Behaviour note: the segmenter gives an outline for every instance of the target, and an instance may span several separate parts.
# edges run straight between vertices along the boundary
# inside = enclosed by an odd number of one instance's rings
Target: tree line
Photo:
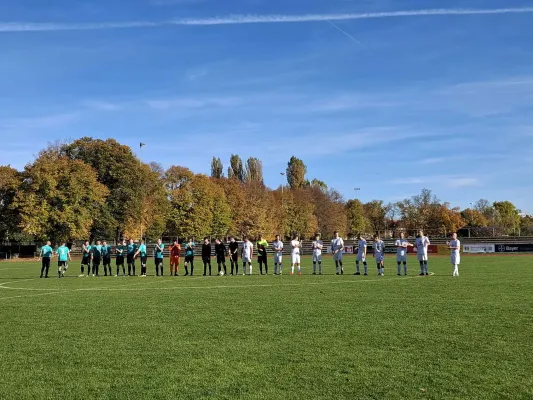
[[[50,145],[20,172],[9,166],[0,166],[0,237],[3,241],[50,240],[56,241],[95,238],[117,239],[126,237],[154,239],[160,237],[241,237],[245,235],[256,237],[262,234],[269,239],[278,234],[287,237],[296,232],[307,239],[319,231],[326,239],[338,230],[343,236],[352,236],[358,233],[372,234],[377,232],[386,235],[401,230],[412,232],[421,228],[433,235],[442,235],[468,227],[473,236],[528,234],[533,234],[532,217],[522,217],[512,202],[479,200],[471,208],[462,210],[436,198],[428,188],[416,196],[394,203],[375,200],[363,204],[359,199],[345,200],[339,192],[318,179],[308,179],[306,164],[294,156],[288,162],[285,174],[288,183],[274,189],[264,185],[262,162],[253,156],[244,162],[239,155],[232,155],[226,171],[220,158],[213,157],[210,176],[195,173],[184,166],[171,166],[166,169],[154,162],[149,164],[141,162],[130,148],[113,139],[103,140],[84,137],[70,143]]]

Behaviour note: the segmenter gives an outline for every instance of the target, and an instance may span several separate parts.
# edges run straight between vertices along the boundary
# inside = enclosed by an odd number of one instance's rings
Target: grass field
[[[304,259],[304,276],[150,277],[78,278],[79,262],[71,262],[67,278],[59,280],[53,267],[50,279],[39,279],[39,263],[0,263],[0,399],[415,399],[533,399],[533,269],[531,256],[463,256],[459,278],[453,278],[447,256],[430,258],[431,277],[418,277],[414,257],[408,277],[397,277],[391,256],[385,276],[377,278],[373,264],[370,276],[353,277],[354,263],[351,257],[345,263],[349,275],[335,276],[330,258],[325,263],[323,276],[310,276],[310,259]],[[149,273],[155,270],[151,259]]]

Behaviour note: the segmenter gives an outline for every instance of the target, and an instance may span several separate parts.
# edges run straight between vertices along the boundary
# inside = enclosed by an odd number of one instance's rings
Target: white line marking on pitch
[[[393,278],[391,279],[383,279],[340,281],[318,282],[300,284],[296,283],[280,284],[253,284],[249,285],[245,284],[241,285],[228,285],[206,286],[176,286],[172,287],[134,288],[89,288],[67,289],[57,289],[59,290],[49,289],[51,292],[32,295],[30,294],[16,296],[4,297],[0,298],[0,300],[7,299],[31,297],[41,296],[68,292],[89,291],[137,291],[160,290],[198,289],[235,289],[255,287],[275,287],[322,286],[332,284],[349,284],[366,282],[392,281],[397,279]],[[29,290],[25,288],[9,288],[0,286],[0,289]],[[399,280],[422,278],[418,276],[409,276]],[[148,284],[158,283],[158,281],[146,283]],[[138,283],[131,285],[123,285],[126,286],[131,286],[138,285]]]

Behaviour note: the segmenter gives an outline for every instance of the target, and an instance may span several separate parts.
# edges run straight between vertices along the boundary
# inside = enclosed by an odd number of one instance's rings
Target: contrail
[[[225,17],[202,18],[196,19],[180,19],[154,22],[142,21],[120,22],[85,23],[43,23],[21,22],[0,22],[0,32],[35,32],[81,30],[95,30],[145,28],[178,25],[200,26],[238,24],[285,23],[295,23],[351,20],[427,16],[476,15],[533,13],[533,7],[517,8],[479,9],[435,9],[364,13],[279,15],[232,15]]]
[[[359,45],[363,48],[366,49],[366,45],[365,47],[363,44],[350,34],[345,31],[331,21],[329,20],[325,20],[329,23],[343,34]]]

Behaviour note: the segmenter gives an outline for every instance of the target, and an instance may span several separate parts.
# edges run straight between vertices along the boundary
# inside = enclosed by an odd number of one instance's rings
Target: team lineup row
[[[252,275],[253,270],[252,263],[254,252],[254,244],[246,237],[241,245],[232,237],[227,246],[219,239],[215,240],[215,255],[219,275],[227,275],[226,256],[230,259],[231,270],[230,275],[239,275],[239,252],[242,263],[242,275]],[[142,240],[138,246],[131,238],[128,242],[124,241],[115,248],[116,262],[116,276],[118,276],[121,268],[125,277],[127,264],[128,276],[136,276],[136,260],[140,259],[141,269],[139,277],[147,277],[148,246]],[[87,268],[87,276],[99,276],[100,265],[104,267],[104,276],[112,276],[112,248],[104,241],[92,245],[87,240],[83,245],[80,277],[85,276],[85,268]],[[429,238],[420,230],[414,244],[409,242],[402,233],[395,243],[397,250],[396,259],[398,276],[403,274],[407,275],[408,247],[415,247],[420,267],[419,275],[429,275],[428,266],[428,254]],[[64,243],[54,252],[49,241],[41,250],[40,257],[42,259],[41,276],[47,279],[52,257],[56,254],[58,258],[58,278],[63,277],[68,268],[68,263],[71,259],[70,249]],[[343,258],[344,242],[336,231],[331,242],[331,254],[334,260],[337,275],[344,274]],[[367,251],[367,240],[359,234],[356,258],[356,271],[354,275],[361,275],[360,264],[363,264],[363,274],[368,276]],[[291,267],[291,275],[295,275],[295,268],[301,276],[301,265],[300,252],[302,244],[298,235],[294,235],[290,243]],[[268,273],[268,265],[267,248],[271,245],[261,236],[256,242],[257,258],[261,275]],[[380,276],[384,275],[385,243],[376,235],[373,242],[372,253]],[[322,274],[322,255],[325,245],[318,234],[312,243],[313,255],[313,274]],[[274,275],[282,275],[284,245],[278,234],[272,245],[274,252]],[[170,256],[170,275],[178,276],[182,249],[177,239],[168,249]],[[454,232],[448,246],[451,252],[450,261],[454,268],[452,276],[459,276],[458,267],[460,263],[460,242]],[[186,243],[184,265],[186,276],[194,274],[195,243],[192,238]],[[156,276],[164,276],[163,265],[165,246],[159,238],[153,250]],[[211,254],[211,244],[208,238],[205,238],[202,245],[202,260],[204,268],[203,276],[212,275]]]

